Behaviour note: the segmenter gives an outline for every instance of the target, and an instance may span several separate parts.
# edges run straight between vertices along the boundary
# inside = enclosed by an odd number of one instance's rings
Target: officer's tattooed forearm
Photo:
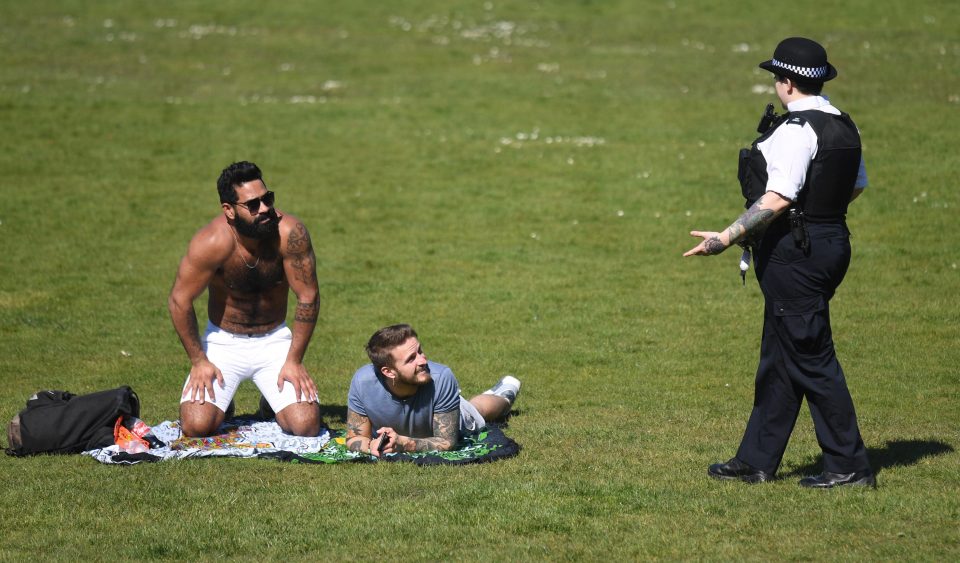
[[[743,239],[763,231],[773,222],[777,215],[774,210],[762,207],[763,199],[761,198],[736,219],[734,223],[727,227],[721,235],[725,233],[728,237],[728,243],[724,245],[720,235],[715,235],[704,240],[704,255],[716,255],[721,253],[729,247]]]
[[[771,224],[776,217],[776,213],[773,210],[760,207],[761,199],[748,209],[729,226],[726,230],[729,235],[729,244],[733,245],[741,240],[764,230]],[[717,253],[721,252],[725,248],[721,248]],[[717,243],[721,242],[717,239]],[[710,251],[708,244],[708,252]]]
[[[776,216],[773,210],[759,207],[756,203],[748,209],[730,226],[732,244],[744,236],[756,233],[758,231],[765,229],[772,223]]]

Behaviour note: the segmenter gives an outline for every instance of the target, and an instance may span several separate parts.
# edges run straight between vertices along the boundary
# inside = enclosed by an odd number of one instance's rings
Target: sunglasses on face
[[[261,203],[265,205],[269,208],[273,207],[275,196],[274,192],[268,190],[263,196],[251,199],[244,202],[237,202],[233,205],[241,205],[246,207],[251,214],[258,214],[261,206]]]

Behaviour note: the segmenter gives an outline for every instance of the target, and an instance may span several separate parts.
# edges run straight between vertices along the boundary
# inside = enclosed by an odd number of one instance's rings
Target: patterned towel
[[[203,438],[182,437],[178,422],[166,421],[151,428],[153,434],[168,446],[139,453],[129,453],[115,446],[81,452],[102,463],[130,465],[139,463],[203,457],[223,457],[260,458],[297,463],[318,464],[329,464],[353,461],[378,462],[373,456],[348,450],[345,445],[344,431],[323,430],[319,436],[311,438],[299,437],[283,433],[276,421],[263,421],[259,419],[238,417],[225,422],[219,429],[219,435]],[[396,462],[411,462],[417,465],[457,465],[495,461],[517,455],[521,449],[518,444],[504,435],[500,427],[490,425],[479,433],[463,437],[455,450],[396,454],[389,454],[379,461]]]
[[[393,462],[411,462],[417,465],[458,465],[496,461],[517,455],[521,448],[516,442],[505,436],[499,426],[489,426],[476,434],[464,436],[454,450],[395,454],[389,454],[379,461]],[[375,457],[365,454],[358,454],[345,449],[342,430],[326,449],[320,452],[312,454],[300,454],[288,451],[263,452],[258,457],[296,463],[318,464],[342,461],[338,456],[353,456],[351,460],[359,458],[364,461],[378,461]]]
[[[225,422],[218,430],[220,434],[205,438],[182,437],[178,422],[166,421],[151,428],[153,434],[168,446],[161,448],[154,448],[142,453],[127,453],[115,445],[104,448],[82,452],[105,464],[130,464],[199,457],[256,457],[264,453],[281,451],[299,454],[319,454],[331,441],[330,431],[324,429],[319,436],[307,438],[285,434],[275,421],[263,421],[259,419],[238,417]]]

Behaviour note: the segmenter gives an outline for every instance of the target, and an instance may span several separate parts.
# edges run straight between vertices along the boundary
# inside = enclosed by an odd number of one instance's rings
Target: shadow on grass
[[[320,413],[323,420],[328,423],[334,422],[335,423],[345,424],[347,415],[347,405],[327,405],[321,404],[320,409]]]
[[[347,409],[346,405],[330,405],[320,404],[320,414],[323,421],[328,423],[331,422],[345,423],[346,419]],[[263,420],[273,420],[275,416],[273,412],[269,409],[268,405],[262,404],[256,412],[233,415],[239,418],[251,418]]]
[[[509,422],[513,417],[522,416],[522,410],[518,409],[511,409],[506,415],[498,419],[494,420],[486,420],[488,426],[492,426],[500,428],[505,429],[509,428]]]
[[[888,442],[882,447],[868,448],[868,456],[875,472],[879,473],[886,468],[913,465],[923,458],[947,454],[955,451],[954,447],[947,443],[935,440],[893,440]],[[821,454],[811,463],[797,468],[782,477],[803,476],[812,475],[820,473],[823,459]]]

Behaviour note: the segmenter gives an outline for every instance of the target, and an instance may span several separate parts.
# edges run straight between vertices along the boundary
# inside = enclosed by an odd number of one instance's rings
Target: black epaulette
[[[807,121],[804,117],[800,116],[795,116],[791,115],[785,122],[784,125],[788,125],[795,124],[801,126],[801,127],[807,123]]]

